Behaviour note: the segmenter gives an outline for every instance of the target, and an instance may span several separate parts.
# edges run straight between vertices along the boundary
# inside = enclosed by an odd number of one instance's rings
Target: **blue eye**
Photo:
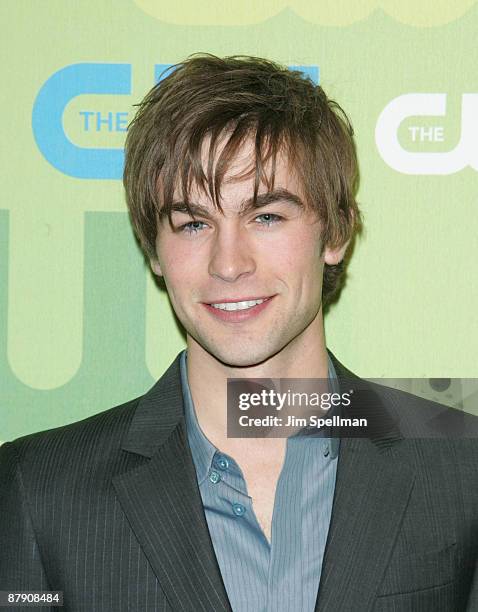
[[[204,222],[200,221],[192,221],[183,225],[179,228],[180,230],[181,231],[191,235],[196,234],[204,228],[202,227],[206,225]]]
[[[280,216],[272,213],[265,213],[256,217],[255,220],[261,225],[270,226],[281,221],[283,219]],[[259,219],[263,219],[263,221],[258,221]]]

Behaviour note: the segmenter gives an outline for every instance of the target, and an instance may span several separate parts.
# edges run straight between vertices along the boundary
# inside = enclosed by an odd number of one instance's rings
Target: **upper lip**
[[[269,299],[274,296],[255,296],[249,297],[227,298],[222,298],[209,301],[203,303],[207,304],[213,304],[230,303],[250,301],[263,300]]]

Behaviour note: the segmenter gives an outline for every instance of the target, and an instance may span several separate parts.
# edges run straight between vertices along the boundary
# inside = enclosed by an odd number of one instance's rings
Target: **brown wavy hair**
[[[323,90],[303,74],[262,58],[243,56],[221,58],[208,54],[195,54],[182,63],[172,67],[145,97],[128,129],[125,151],[124,187],[133,227],[147,257],[155,259],[158,220],[165,215],[170,217],[173,194],[176,187],[181,190],[184,203],[188,205],[188,194],[193,183],[209,194],[215,206],[221,211],[221,185],[231,161],[246,138],[252,138],[255,146],[252,170],[254,177],[254,200],[262,182],[273,189],[276,157],[279,150],[285,152],[301,180],[306,198],[306,204],[315,210],[323,228],[323,244],[333,248],[343,245],[354,236],[361,227],[361,216],[355,198],[358,181],[358,168],[351,124],[341,107],[327,97]],[[344,263],[324,266],[323,303],[330,302],[340,286],[344,271]],[[207,169],[202,164],[202,149],[206,136],[209,140]],[[219,141],[224,145],[217,157]],[[271,169],[269,175],[265,170],[266,161]]]

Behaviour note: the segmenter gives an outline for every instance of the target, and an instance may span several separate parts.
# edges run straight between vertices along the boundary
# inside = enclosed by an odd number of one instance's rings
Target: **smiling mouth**
[[[226,302],[212,303],[207,305],[218,310],[231,311],[236,311],[245,310],[261,304],[271,298],[259,298],[254,300],[246,300],[234,302]]]

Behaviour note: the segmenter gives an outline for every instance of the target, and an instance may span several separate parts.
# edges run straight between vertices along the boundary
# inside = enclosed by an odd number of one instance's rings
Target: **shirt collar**
[[[200,484],[207,476],[217,449],[204,434],[199,425],[196,414],[187,377],[187,349],[181,353],[180,362],[180,368],[181,382],[185,411],[186,426],[188,439],[196,471],[198,483]]]
[[[183,350],[180,356],[180,368],[181,384],[185,411],[186,429],[199,485],[206,478],[210,469],[215,453],[219,451],[209,440],[204,434],[199,425],[189,385],[187,374],[187,350]],[[328,355],[328,373],[331,385],[334,392],[338,390],[338,380],[335,368],[329,354]],[[338,455],[340,442],[340,438],[330,438],[330,458],[335,459]]]
[[[340,387],[337,374],[332,360],[329,353],[327,353],[328,361],[328,376],[330,381],[330,385],[334,393],[340,393]],[[340,444],[340,438],[334,437],[330,439],[330,456],[332,460],[338,457],[339,450]]]

